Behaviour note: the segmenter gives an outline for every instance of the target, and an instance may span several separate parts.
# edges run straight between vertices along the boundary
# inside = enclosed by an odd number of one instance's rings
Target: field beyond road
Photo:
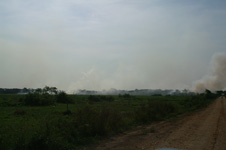
[[[175,148],[187,150],[226,150],[226,98],[219,98],[206,108],[200,111],[196,112],[189,115],[181,117],[181,119],[162,122],[148,126],[143,127],[139,127],[132,131],[127,132],[122,135],[117,136],[107,141],[102,142],[96,149],[99,150],[147,150],[154,150],[157,148]]]
[[[62,92],[55,94],[43,93],[38,91],[24,95],[8,95],[6,94],[0,95],[0,150],[53,150],[98,149],[102,150],[107,149],[153,149],[161,147],[171,147],[189,149],[194,149],[193,145],[202,146],[209,146],[210,148],[219,147],[225,143],[224,138],[217,138],[226,135],[223,127],[225,120],[225,99],[216,99],[222,92],[212,93],[208,91],[205,93],[194,95],[168,95],[164,96],[160,95],[146,96],[132,96],[128,94],[122,95],[68,95]],[[222,141],[217,139],[223,139]]]

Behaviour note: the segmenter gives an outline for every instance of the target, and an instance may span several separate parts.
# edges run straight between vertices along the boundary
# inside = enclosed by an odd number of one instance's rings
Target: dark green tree
[[[70,102],[71,103],[73,102],[71,101],[66,93],[67,92],[61,91],[60,91],[57,96],[56,101],[60,103],[64,103],[67,104],[67,109],[66,113],[70,114],[68,113],[70,113],[68,106]]]
[[[49,92],[50,90],[50,94],[54,94],[57,95],[58,93],[58,91],[56,87],[50,87]]]
[[[206,95],[211,94],[213,93],[209,90],[207,89],[206,88],[205,93]]]

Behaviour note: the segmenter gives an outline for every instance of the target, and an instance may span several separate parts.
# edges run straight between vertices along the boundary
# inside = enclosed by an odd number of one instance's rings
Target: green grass
[[[138,125],[148,124],[177,116],[177,115],[196,110],[207,106],[212,100],[206,98],[205,95],[189,96],[134,96],[126,97],[112,96],[109,101],[108,98],[100,96],[96,101],[92,101],[89,96],[71,95],[69,97],[73,102],[73,104],[69,104],[69,109],[72,113],[68,115],[63,114],[66,110],[66,104],[55,103],[55,104],[48,106],[28,106],[24,104],[25,95],[0,95],[0,150],[33,150],[37,149],[48,150],[46,149],[62,150],[79,149],[92,143],[100,139],[120,133]]]

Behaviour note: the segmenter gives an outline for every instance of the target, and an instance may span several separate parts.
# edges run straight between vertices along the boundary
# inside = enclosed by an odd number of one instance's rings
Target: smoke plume
[[[208,75],[204,77],[200,80],[195,83],[194,90],[196,92],[203,92],[207,89],[211,90],[212,91],[222,90],[226,88],[226,53],[219,53],[215,55],[214,55],[211,61],[211,65],[209,74]]]

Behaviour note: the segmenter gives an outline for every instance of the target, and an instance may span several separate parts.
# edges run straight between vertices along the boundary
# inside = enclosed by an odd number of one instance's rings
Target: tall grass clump
[[[74,125],[76,129],[78,129],[79,133],[78,131],[80,137],[85,139],[88,137],[94,138],[97,137],[107,136],[112,135],[118,133],[123,130],[123,119],[121,113],[107,106],[103,107],[99,110],[94,109],[94,108],[89,105],[87,105],[77,111],[75,115],[74,121]]]
[[[158,101],[154,100],[155,101],[149,101],[148,104],[142,104],[142,106],[135,111],[135,118],[137,122],[144,123],[149,123],[157,121],[159,121],[163,120],[172,115],[177,114],[180,112],[179,105],[173,102],[161,101],[163,100]]]
[[[173,117],[179,114],[203,108],[212,102],[215,97],[212,93],[194,95],[192,96],[133,96],[129,95],[117,96],[95,96],[67,95],[66,93],[42,92],[47,90],[41,90],[41,89],[36,92],[25,95],[11,96],[0,96],[0,150],[35,150],[39,149],[46,150],[66,150],[81,149],[97,140],[105,138],[122,132],[134,126],[152,123]],[[62,113],[65,109],[69,110],[68,104],[70,103],[70,115],[66,115]],[[25,105],[21,105],[22,101]],[[150,132],[155,132],[154,129]],[[73,101],[71,104],[69,100]]]
[[[186,100],[181,102],[182,106],[183,104],[184,109],[188,110],[186,111],[191,111],[207,107],[207,106],[217,98],[218,97],[214,95],[208,96],[210,95],[199,94],[199,95],[188,97],[187,96]]]
[[[55,99],[54,99],[53,95],[47,94],[49,93],[42,94],[35,92],[36,93],[31,93],[27,94],[24,100],[25,105],[34,106],[46,106],[51,105],[55,103]]]

